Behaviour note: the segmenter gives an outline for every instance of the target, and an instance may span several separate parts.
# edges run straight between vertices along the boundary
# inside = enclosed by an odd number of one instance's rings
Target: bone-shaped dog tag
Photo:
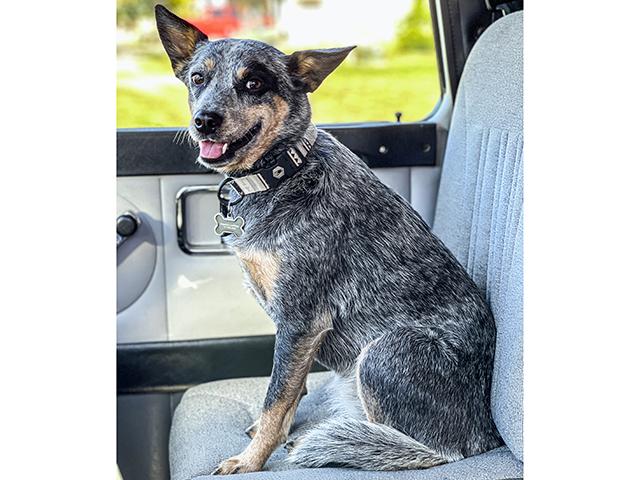
[[[243,228],[245,224],[245,220],[241,217],[233,218],[224,217],[221,213],[217,213],[214,217],[215,225],[214,232],[218,235],[223,235],[227,233],[231,233],[237,236],[237,237],[241,236],[244,232]]]

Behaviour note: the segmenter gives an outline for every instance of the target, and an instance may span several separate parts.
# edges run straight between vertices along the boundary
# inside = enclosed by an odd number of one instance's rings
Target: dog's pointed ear
[[[194,53],[197,44],[208,41],[207,36],[194,26],[177,16],[161,5],[155,5],[155,12],[157,27],[162,44],[170,59],[175,75],[179,77]]]
[[[294,85],[305,92],[311,92],[315,91],[326,77],[338,67],[347,56],[357,46],[351,46],[343,48],[323,49],[297,51],[286,57],[286,62],[293,81]]]

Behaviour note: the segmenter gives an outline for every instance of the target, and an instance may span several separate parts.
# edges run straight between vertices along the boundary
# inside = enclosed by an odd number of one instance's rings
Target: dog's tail
[[[336,418],[324,422],[311,430],[296,441],[287,460],[302,467],[323,467],[330,466],[385,471],[389,470],[422,469],[446,463],[453,460],[442,455],[393,428],[380,424],[348,418]]]

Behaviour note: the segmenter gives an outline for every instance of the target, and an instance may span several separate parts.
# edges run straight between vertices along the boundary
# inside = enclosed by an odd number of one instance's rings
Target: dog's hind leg
[[[347,418],[335,418],[316,427],[298,441],[289,456],[290,461],[306,467],[341,466],[372,470],[393,470],[426,468],[445,463],[498,446],[500,442],[492,423],[484,390],[487,378],[477,374],[481,370],[472,358],[460,358],[455,344],[439,337],[439,333],[412,327],[405,327],[382,335],[363,350],[358,359],[356,375],[359,396],[368,420],[364,421]]]

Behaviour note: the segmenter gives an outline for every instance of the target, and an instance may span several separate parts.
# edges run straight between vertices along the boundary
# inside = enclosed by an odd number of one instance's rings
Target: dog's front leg
[[[307,394],[308,392],[306,384],[304,384],[301,392],[298,399],[290,409],[287,413],[285,419],[283,426],[282,433],[282,443],[285,442],[288,436],[291,424],[292,424],[297,406],[301,398]],[[245,432],[249,438],[254,438],[258,429],[260,419],[258,418],[255,422],[250,425],[245,431]]]
[[[273,369],[265,401],[255,433],[250,443],[243,452],[222,462],[213,474],[229,474],[259,471],[277,446],[285,440],[308,375],[317,351],[328,329],[317,333],[295,332],[283,328],[276,333]]]

